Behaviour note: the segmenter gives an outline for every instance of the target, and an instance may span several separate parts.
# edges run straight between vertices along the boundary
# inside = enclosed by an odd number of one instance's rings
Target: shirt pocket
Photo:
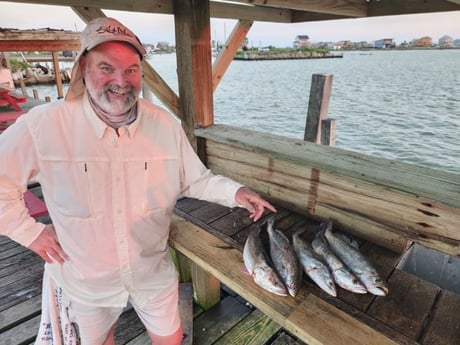
[[[47,193],[47,202],[51,202],[61,214],[69,217],[80,218],[84,219],[98,217],[104,213],[106,202],[106,194],[107,162],[86,160],[74,162],[70,161],[47,161],[47,166],[46,173],[52,177],[44,180],[51,181],[46,189]]]
[[[162,157],[163,158],[150,159],[132,160],[126,162],[127,189],[127,198],[133,214],[145,214],[158,209],[169,209],[173,207],[180,192],[180,169],[178,159],[174,158]]]

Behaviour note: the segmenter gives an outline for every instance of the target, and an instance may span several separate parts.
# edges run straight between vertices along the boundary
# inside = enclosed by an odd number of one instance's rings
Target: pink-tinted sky
[[[271,45],[279,47],[291,46],[296,35],[303,34],[309,35],[312,42],[345,40],[370,42],[383,38],[393,38],[398,43],[429,35],[435,43],[442,35],[448,35],[456,39],[460,39],[460,10],[455,12],[368,18],[292,24],[276,24],[260,22],[255,22],[248,35],[249,43],[253,46],[264,46]],[[84,23],[69,7],[63,7],[0,2],[0,28],[33,29],[48,27],[55,29],[76,30],[81,31],[84,27]],[[173,44],[175,40],[173,16],[113,11],[105,11],[106,15],[115,17],[134,30],[144,43],[151,43],[155,44],[161,40]],[[211,19],[211,38],[222,41],[229,36],[236,21],[228,20]]]

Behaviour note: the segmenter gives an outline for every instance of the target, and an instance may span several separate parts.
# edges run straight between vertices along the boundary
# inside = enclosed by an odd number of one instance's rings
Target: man
[[[265,208],[277,211],[257,194],[233,181],[213,174],[203,166],[190,145],[178,121],[164,110],[138,97],[142,82],[141,62],[145,51],[137,36],[113,18],[98,18],[88,24],[81,36],[82,49],[73,68],[70,86],[65,99],[34,108],[0,136],[0,232],[39,254],[46,261],[44,278],[42,320],[36,344],[78,344],[89,345],[114,344],[115,322],[129,301],[144,324],[153,344],[180,345],[182,334],[178,312],[178,275],[167,250],[170,217],[177,198],[181,195],[217,202],[231,207],[239,205],[246,207],[254,220],[259,220]],[[37,224],[28,214],[21,197],[31,179],[40,182],[53,225]]]

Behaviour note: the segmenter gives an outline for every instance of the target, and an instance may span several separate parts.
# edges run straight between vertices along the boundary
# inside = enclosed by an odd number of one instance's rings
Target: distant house
[[[447,35],[443,35],[438,41],[438,44],[440,48],[450,48],[454,47],[454,42],[453,38]]]
[[[293,47],[296,49],[302,48],[306,48],[310,47],[309,35],[297,35],[293,43]]]
[[[374,42],[374,47],[378,49],[383,49],[394,48],[395,46],[394,40],[391,38],[383,38],[385,39],[381,39]]]
[[[425,36],[418,39],[415,39],[411,42],[411,46],[416,47],[432,47],[433,45],[432,38],[428,36]]]

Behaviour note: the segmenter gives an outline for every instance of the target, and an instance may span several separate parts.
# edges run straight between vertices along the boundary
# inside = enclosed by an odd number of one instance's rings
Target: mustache
[[[134,94],[135,92],[134,87],[129,85],[125,87],[122,87],[118,85],[114,84],[104,85],[104,92],[109,91],[120,94]]]

